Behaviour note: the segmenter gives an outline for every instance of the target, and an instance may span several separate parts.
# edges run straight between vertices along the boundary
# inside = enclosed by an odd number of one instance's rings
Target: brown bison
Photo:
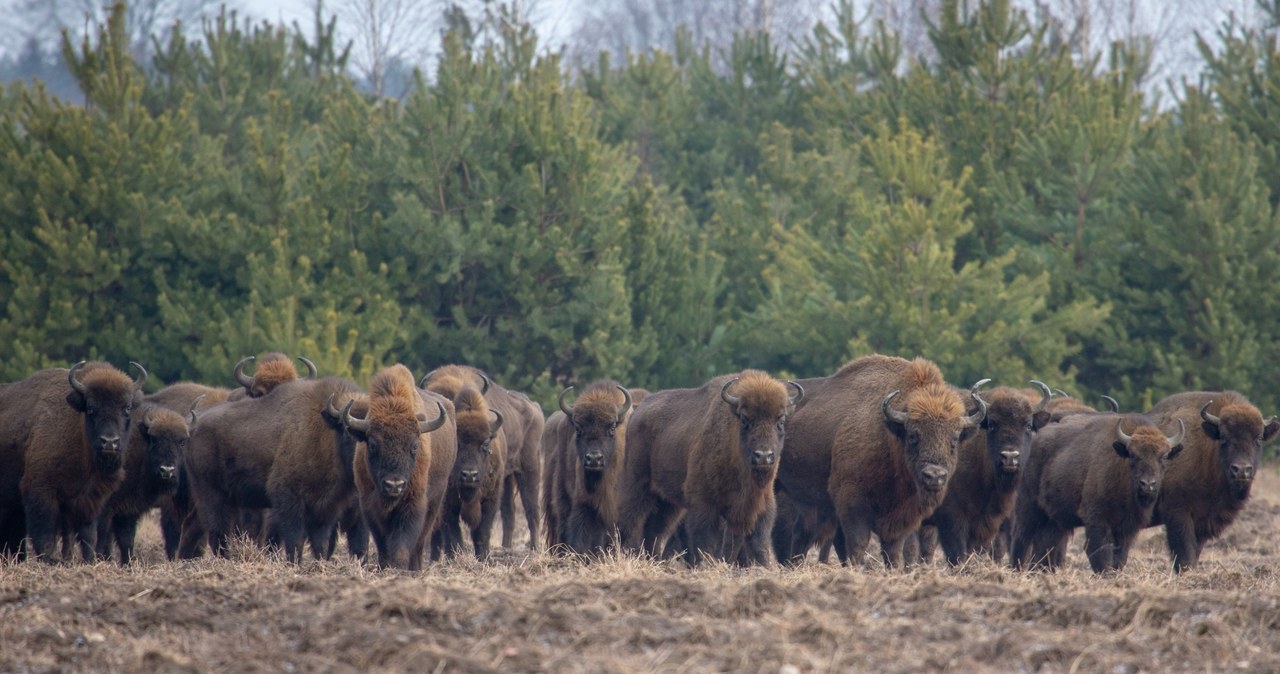
[[[344,422],[357,440],[354,469],[361,511],[379,552],[379,566],[415,570],[421,567],[424,544],[439,524],[443,502],[456,454],[456,429],[443,403],[436,399],[434,415],[430,416],[424,398],[415,387],[411,372],[401,364],[379,371],[370,388],[367,415],[363,418],[351,417],[349,404],[344,413]],[[432,431],[442,429],[444,433],[435,436]]]
[[[194,513],[194,507],[191,503],[186,470],[179,470],[177,489],[173,494],[161,498],[158,504],[160,509],[160,522],[166,555],[169,560],[176,560],[184,524],[192,529],[191,536],[203,541],[204,534]],[[227,401],[234,392],[230,389],[209,386],[191,382],[179,382],[165,387],[145,398],[146,404],[157,405],[177,413],[195,412]],[[242,390],[238,398],[244,398]]]
[[[949,478],[955,469],[959,444],[965,432],[978,426],[985,416],[985,402],[977,398],[978,410],[968,415],[960,395],[946,384],[938,368],[928,360],[872,355],[849,362],[831,376],[800,381],[815,401],[796,413],[791,422],[779,474],[781,486],[801,509],[817,509],[819,524],[834,519],[840,527],[835,546],[843,561],[862,559],[872,533],[879,537],[887,564],[902,567],[902,543],[943,500]]]
[[[944,500],[923,523],[927,527],[936,527],[938,540],[949,563],[954,566],[967,556],[991,545],[999,533],[1002,524],[1012,513],[1022,463],[1028,455],[1034,434],[1049,422],[1050,413],[1046,408],[1052,396],[1049,388],[1041,382],[1032,380],[1042,394],[1035,407],[1019,389],[1001,387],[981,394],[988,408],[979,430],[961,443],[955,473],[950,480]],[[978,396],[976,388],[971,393]]]
[[[28,540],[27,556],[49,561],[59,534],[76,536],[84,561],[92,561],[95,553],[96,519],[104,503],[123,480],[122,453],[128,437],[132,410],[143,399],[139,390],[147,376],[141,365],[131,362],[140,372],[137,382],[106,362],[80,362],[70,369],[55,368],[39,371],[18,382],[0,385],[0,532],[5,552],[16,554],[24,537]]]
[[[1065,550],[1075,527],[1085,527],[1085,550],[1094,573],[1123,569],[1135,535],[1150,521],[1168,464],[1180,453],[1186,427],[1179,419],[1175,436],[1166,438],[1153,416],[1104,414],[1076,415],[1038,431],[1017,494],[1012,561],[1019,568],[1043,565],[1054,570],[1064,562]]]
[[[432,540],[432,558],[437,559],[443,554],[455,555],[462,548],[461,520],[470,530],[474,553],[481,562],[488,559],[492,527],[499,509],[505,472],[505,448],[499,432],[505,421],[499,412],[490,409],[481,393],[470,386],[464,386],[454,400],[456,431],[456,457],[445,499],[441,523]]]
[[[1220,535],[1234,520],[1246,504],[1261,455],[1261,446],[1275,437],[1280,428],[1280,423],[1274,416],[1265,418],[1245,397],[1235,391],[1201,392],[1177,393],[1158,402],[1151,412],[1166,422],[1175,419],[1189,427],[1185,454],[1170,467],[1164,481],[1152,524],[1163,524],[1175,567],[1179,572],[1196,565],[1206,542]]]
[[[632,392],[611,379],[589,384],[571,405],[565,401],[573,386],[564,389],[558,399],[559,409],[546,422],[542,443],[547,462],[544,467],[543,506],[549,548],[560,546],[570,552],[602,552],[614,538],[617,526],[618,481],[625,458],[625,434],[634,399]]]
[[[291,359],[283,353],[271,352],[259,359],[253,375],[249,376],[244,373],[245,366],[255,360],[255,356],[248,356],[239,360],[233,369],[233,376],[243,388],[232,393],[229,399],[236,400],[242,397],[258,398],[265,395],[281,384],[293,381],[299,378]],[[298,359],[308,368],[308,379],[315,379],[318,373],[315,364],[301,355]]]
[[[776,512],[773,483],[781,456],[787,421],[805,399],[805,390],[794,382],[780,382],[762,371],[746,370],[736,375],[718,377],[696,389],[673,389],[650,394],[628,421],[625,437],[627,451],[620,486],[619,526],[624,543],[631,549],[646,548],[653,556],[661,553],[682,515],[688,538],[689,564],[696,564],[705,556],[737,560],[741,554],[754,564],[769,565],[768,547]]]
[[[1064,418],[1078,414],[1097,414],[1099,410],[1086,404],[1080,400],[1076,399],[1059,389],[1053,389],[1052,396],[1046,407],[1050,414],[1050,421],[1056,423]],[[1117,401],[1109,396],[1102,394],[1101,398],[1106,402],[1111,413],[1119,413],[1120,409]]]
[[[98,519],[97,550],[99,558],[110,559],[113,540],[118,549],[120,565],[127,565],[131,562],[138,522],[143,515],[163,499],[171,498],[177,489],[185,449],[196,420],[194,403],[187,418],[162,406],[145,403],[134,410],[131,430],[124,457],[125,479],[105,504]]]
[[[506,451],[501,511],[503,519],[503,547],[512,548],[515,519],[514,502],[517,486],[530,534],[530,548],[536,550],[541,519],[539,491],[542,471],[541,437],[544,429],[545,419],[541,408],[524,394],[507,389],[491,381],[485,373],[475,368],[461,365],[445,365],[426,374],[418,385],[422,388],[436,392],[452,400],[464,385],[470,385],[481,392],[490,408],[500,413],[504,420],[501,433]]]

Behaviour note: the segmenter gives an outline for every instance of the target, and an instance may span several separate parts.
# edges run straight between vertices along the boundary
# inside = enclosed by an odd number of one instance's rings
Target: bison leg
[[[1085,551],[1094,573],[1103,573],[1114,569],[1114,562],[1115,542],[1112,535],[1111,527],[1103,525],[1092,525],[1086,527]]]
[[[880,537],[882,557],[886,567],[901,570],[905,569],[904,554],[904,548],[908,539],[914,536],[914,532],[895,538],[890,538]]]
[[[684,525],[688,533],[689,539],[689,555],[686,561],[692,566],[696,566],[705,559],[712,558],[724,559],[725,549],[725,528],[718,514],[706,509],[693,507],[689,509],[684,521]]]
[[[574,504],[570,510],[564,526],[563,537],[567,548],[571,551],[577,553],[602,553],[607,542],[606,536],[602,535],[604,526],[595,510],[582,504]]]
[[[935,530],[938,542],[941,546],[948,563],[952,566],[957,566],[967,557],[969,552],[968,547],[969,529],[966,523],[949,520],[939,523]]]
[[[269,545],[283,550],[290,563],[301,564],[305,524],[305,507],[301,500],[292,495],[277,489],[270,497],[273,505],[269,512],[267,527]]]
[[[113,515],[105,511],[101,513],[97,523],[97,535],[95,549],[95,556],[97,560],[104,561],[109,561],[111,557],[112,548],[116,541],[112,530],[114,525],[114,519],[119,515]]]
[[[164,543],[166,557],[171,561],[177,558],[177,554],[182,534],[182,525],[190,510],[189,506],[181,509],[176,502],[177,495],[162,502],[160,508],[160,522]]]
[[[27,543],[26,557],[54,563],[53,553],[57,544],[58,534],[57,528],[58,520],[58,511],[57,504],[34,494],[23,493],[23,507],[26,519]]]
[[[1174,571],[1180,573],[1197,565],[1201,545],[1197,540],[1194,522],[1190,516],[1182,513],[1170,513],[1165,519],[1165,528],[1167,544],[1173,558]]]
[[[116,514],[110,518],[110,532],[114,539],[119,551],[120,558],[119,562],[121,566],[128,566],[132,562],[138,524],[140,515]],[[110,555],[110,550],[108,545],[108,560]],[[104,528],[99,527],[100,534]]]
[[[332,558],[333,551],[336,547],[337,529],[336,522],[329,518],[319,517],[313,513],[308,513],[306,528],[308,542],[311,548],[313,559],[318,560],[327,560]]]
[[[523,453],[535,456],[534,461],[525,461],[520,471],[516,475],[517,485],[529,532],[529,550],[537,551],[540,532],[541,512],[539,489],[541,478],[540,462],[536,460],[537,453],[528,451]]]
[[[844,509],[840,516],[840,521],[845,552],[841,560],[846,564],[863,562],[872,532],[871,523],[873,518],[868,514],[861,513],[856,506]],[[900,556],[900,546],[898,552]]]
[[[513,545],[515,520],[514,509],[516,481],[515,472],[504,477],[501,501],[502,529],[502,544],[504,549],[511,549]]]
[[[185,560],[198,558],[203,554],[206,536],[206,529],[197,512],[193,509],[187,513],[179,528],[179,539],[175,558]]]
[[[769,507],[760,515],[753,530],[749,534],[745,542],[745,551],[751,563],[760,566],[769,567],[775,565],[770,554],[770,543],[771,533],[775,526],[777,513],[776,505],[771,502]]]
[[[474,554],[479,561],[487,561],[490,551],[490,540],[494,523],[500,504],[500,497],[495,494],[491,496],[487,495],[480,503],[480,518],[475,526],[471,528],[471,535]]]
[[[1113,559],[1113,568],[1118,571],[1123,569],[1126,566],[1129,553],[1136,538],[1138,533],[1137,529],[1127,532],[1120,529],[1115,529],[1112,534],[1116,544]]]
[[[349,512],[342,527],[347,546],[348,556],[358,560],[363,560],[367,555],[369,540],[369,530],[362,516],[357,509],[352,517]]]

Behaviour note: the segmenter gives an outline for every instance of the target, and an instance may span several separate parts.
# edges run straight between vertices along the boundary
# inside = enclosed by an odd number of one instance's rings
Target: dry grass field
[[[437,565],[419,575],[379,572],[345,561],[291,566],[244,545],[234,560],[163,563],[155,522],[146,521],[137,566],[55,566],[0,562],[0,672],[135,671],[191,672],[250,671],[589,672],[1032,671],[1055,672],[1278,672],[1280,662],[1280,467],[1268,466],[1259,478],[1252,503],[1226,537],[1207,548],[1200,570],[1173,577],[1158,529],[1145,532],[1127,569],[1117,577],[1094,577],[1077,549],[1062,573],[1019,574],[979,559],[956,571],[939,566],[899,574],[874,567],[853,569],[810,563],[796,569],[743,570],[720,566],[691,572],[679,565],[624,558],[590,564],[520,551],[499,551],[488,565],[466,560]]]

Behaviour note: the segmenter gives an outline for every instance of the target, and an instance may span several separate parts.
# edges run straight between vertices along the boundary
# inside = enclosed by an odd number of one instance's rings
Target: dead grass
[[[617,557],[597,564],[500,549],[488,565],[465,559],[431,567],[419,575],[379,572],[344,560],[293,567],[245,544],[234,559],[165,564],[153,523],[148,523],[135,568],[0,563],[0,672],[91,671],[219,672],[224,671],[455,671],[658,672],[963,671],[1128,672],[1149,671],[1280,672],[1280,545],[1275,536],[1280,517],[1280,471],[1271,465],[1260,476],[1255,500],[1225,538],[1207,549],[1201,569],[1181,577],[1171,575],[1159,531],[1147,531],[1124,574],[1095,578],[1077,550],[1061,574],[1019,574],[976,558],[957,571],[937,566],[903,573],[808,564],[796,569],[736,569],[720,565],[691,572],[676,564]]]

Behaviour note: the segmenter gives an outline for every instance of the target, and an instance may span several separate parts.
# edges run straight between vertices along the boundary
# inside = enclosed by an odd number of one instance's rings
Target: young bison
[[[1122,570],[1135,536],[1150,520],[1167,466],[1180,452],[1185,433],[1185,426],[1179,419],[1174,437],[1164,436],[1153,416],[1098,414],[1074,415],[1037,433],[1017,496],[1015,535],[1011,558],[1017,568],[1043,564],[1053,570],[1062,565],[1068,543],[1075,527],[1086,527],[1085,550],[1094,573]],[[1134,429],[1131,434],[1124,432],[1126,424]]]
[[[433,537],[432,558],[437,560],[443,552],[452,555],[462,548],[461,520],[470,530],[474,553],[481,562],[488,559],[492,528],[500,506],[506,452],[500,432],[504,419],[499,412],[490,409],[480,392],[469,386],[464,386],[453,401],[456,421],[456,458],[445,498],[441,524]]]
[[[627,448],[619,507],[621,533],[627,548],[638,549],[643,545],[654,556],[661,554],[675,526],[687,511],[683,524],[688,535],[689,564],[696,564],[705,556],[737,560],[741,552],[751,563],[770,565],[768,546],[776,511],[773,489],[788,418],[805,399],[804,388],[793,382],[781,382],[761,371],[747,370],[737,375],[716,378],[696,389],[676,389],[650,394],[629,420],[625,438]]]

